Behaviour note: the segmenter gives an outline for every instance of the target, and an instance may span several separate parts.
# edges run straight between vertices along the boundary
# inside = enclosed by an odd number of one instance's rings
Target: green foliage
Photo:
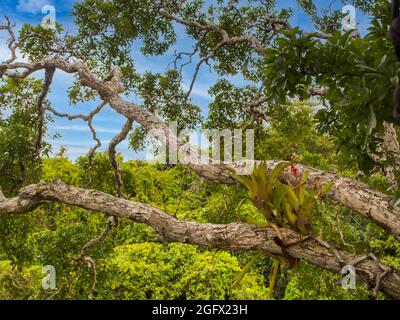
[[[23,184],[37,180],[39,173],[40,163],[34,156],[35,145],[37,137],[37,112],[35,108],[35,102],[40,93],[41,87],[41,81],[32,79],[18,80],[9,79],[1,81],[0,92],[0,186],[6,194],[12,194]],[[50,150],[50,146],[46,142],[43,151],[43,155],[47,155]]]
[[[185,299],[268,299],[269,291],[265,286],[271,267],[270,258],[258,259],[237,286],[232,286],[253,256],[249,253],[232,253],[209,250],[178,244],[159,244],[159,238],[150,227],[122,219],[104,242],[93,248],[90,255],[97,263],[98,279],[94,295],[94,299],[146,299],[150,298]],[[93,212],[58,204],[48,204],[30,214],[21,216],[2,216],[0,220],[0,260],[5,261],[1,263],[1,293],[5,298],[24,299],[88,299],[93,281],[93,272],[75,261],[83,246],[91,239],[97,237],[105,226],[106,218]],[[238,186],[225,186],[206,182],[192,174],[188,174],[187,168],[180,166],[167,170],[162,166],[133,161],[123,162],[119,157],[126,192],[132,200],[146,202],[161,208],[183,220],[218,223],[240,221],[265,225],[265,218],[250,200],[246,191]],[[399,254],[396,243],[384,234],[381,230],[366,219],[354,214],[348,209],[323,201],[313,211],[314,228],[328,241],[356,253],[371,251],[382,257],[385,262],[397,266]],[[367,296],[352,292],[342,292],[340,287],[330,291],[337,277],[311,266],[287,271],[281,268],[274,293],[282,298],[363,299]],[[77,186],[95,187],[114,194],[113,184],[109,185],[107,181],[112,172],[105,154],[97,154],[90,170],[84,157],[74,164],[61,156],[43,161],[43,181],[51,181],[57,178]],[[57,275],[57,289],[53,291],[41,290],[41,267],[48,264],[56,266]],[[321,275],[329,281],[325,290],[319,280]],[[351,243],[352,248],[343,243],[339,231],[343,234],[345,243]],[[307,274],[316,274],[315,279]],[[289,280],[290,286],[284,291]],[[90,183],[89,172],[93,178]],[[15,271],[9,274],[9,268]],[[372,180],[378,182],[378,178]]]
[[[0,261],[0,300],[22,300],[38,298],[42,290],[40,278],[42,269],[38,266],[33,266],[25,268],[21,271],[13,269],[11,263],[8,261]]]
[[[333,142],[329,137],[318,132],[316,127],[315,108],[312,103],[305,101],[290,104],[289,106],[275,106],[268,111],[269,123],[267,128],[260,128],[256,130],[255,149],[255,155],[256,159],[282,160],[289,160],[296,158],[300,163],[323,170],[333,171],[337,170],[340,165],[335,152],[335,146]]]
[[[30,62],[36,62],[48,56],[49,52],[49,48],[57,49],[59,37],[63,30],[60,24],[56,24],[56,29],[46,29],[39,25],[37,26],[33,26],[28,24],[24,24],[19,33],[19,39],[22,40],[19,47],[23,56],[28,58]]]
[[[225,252],[209,252],[200,250],[193,246],[178,244],[159,245],[147,243],[124,246],[116,248],[113,257],[108,261],[101,265],[101,272],[105,274],[106,279],[97,290],[99,296],[105,299],[211,299],[262,299],[266,297],[267,291],[263,284],[262,277],[253,273],[246,275],[238,288],[231,290],[232,282],[241,269],[236,258]]]
[[[161,73],[137,72],[132,56],[132,46],[140,46],[144,55],[164,55],[175,45],[182,30],[186,33],[185,45],[200,41],[194,58],[205,58],[222,39],[220,33],[212,30],[206,33],[189,25],[178,30],[172,21],[163,17],[156,2],[148,0],[86,0],[73,5],[78,33],[60,40],[61,26],[54,31],[28,25],[22,26],[20,49],[25,57],[34,62],[48,55],[48,46],[56,47],[61,44],[83,57],[95,75],[103,79],[115,65],[121,66],[128,95],[135,94],[145,108],[166,120],[178,121],[178,129],[193,128],[201,124],[206,128],[255,128],[256,158],[293,161],[356,178],[359,167],[367,172],[376,165],[372,158],[380,155],[378,146],[382,141],[383,121],[392,122],[392,92],[399,79],[399,69],[387,31],[389,20],[388,1],[356,0],[347,1],[373,17],[367,37],[359,38],[338,32],[341,12],[322,9],[314,0],[297,1],[305,13],[310,16],[317,30],[333,33],[328,40],[318,40],[314,35],[302,36],[300,30],[276,30],[276,38],[269,43],[264,17],[268,13],[285,20],[292,15],[292,8],[276,9],[276,0],[257,1],[219,0],[214,2],[165,0],[165,4],[176,17],[205,24],[211,22],[226,30],[231,37],[246,35],[257,38],[265,50],[266,57],[254,54],[254,49],[248,41],[216,50],[208,66],[220,76],[209,92],[216,99],[210,104],[207,119],[202,117],[200,108],[185,96],[181,66],[188,61],[180,59]],[[94,271],[76,261],[83,246],[101,233],[107,218],[97,213],[61,204],[45,204],[31,213],[21,216],[0,216],[0,299],[87,299],[91,294],[96,299],[266,299],[272,295],[287,299],[368,299],[366,290],[345,291],[334,283],[339,277],[303,262],[295,269],[281,269],[279,261],[249,252],[226,252],[181,244],[162,244],[157,234],[149,226],[122,219],[105,240],[91,250],[90,255],[97,263],[97,286],[91,293]],[[320,197],[329,189],[329,185],[305,192],[307,173],[299,177],[292,166],[294,184],[283,184],[277,177],[292,162],[284,162],[267,176],[265,164],[256,168],[252,176],[238,178],[251,192],[239,186],[216,185],[199,178],[185,166],[153,165],[138,161],[125,161],[118,155],[123,183],[123,193],[130,200],[151,204],[182,220],[225,224],[239,221],[265,226],[267,222],[291,228],[304,234],[317,233],[330,243],[355,254],[373,252],[389,265],[400,267],[400,249],[397,241],[367,219],[342,206]],[[72,163],[61,153],[50,159],[35,160],[32,153],[36,138],[36,100],[42,84],[39,80],[2,80],[0,91],[0,185],[6,196],[13,196],[22,185],[41,180],[48,182],[59,179],[68,184],[115,194],[114,174],[107,153],[96,153],[91,163],[86,155]],[[68,91],[71,104],[93,100],[95,92],[81,86],[77,79]],[[42,290],[42,265],[55,265],[57,273],[57,289],[53,291]],[[360,178],[376,190],[390,193],[388,181],[381,173]],[[131,147],[138,151],[150,140],[143,128],[138,127],[130,137]],[[318,104],[309,102],[309,89],[316,86],[328,89]],[[258,106],[258,113],[248,106],[250,102],[261,97],[269,98]],[[232,84],[233,75],[243,79],[245,84],[239,87]],[[271,289],[265,288],[272,270]],[[50,148],[46,144],[42,155],[48,155]],[[33,33],[39,36],[33,38],[25,37]]]
[[[181,86],[182,76],[177,70],[168,70],[164,73],[154,73],[147,71],[142,76],[137,76],[137,80],[134,91],[143,101],[143,107],[151,112],[156,114],[161,117],[167,122],[176,122],[178,131],[186,129],[195,129],[202,119],[200,111],[200,107],[191,102],[191,100],[187,98],[186,93]],[[148,145],[149,139],[148,133],[141,127],[137,127],[130,136],[130,145],[135,151],[142,150]]]
[[[392,97],[395,86],[398,82],[399,65],[393,52],[393,47],[387,33],[387,27],[389,23],[389,2],[382,2],[373,7],[374,15],[369,32],[364,38],[353,37],[351,31],[343,34],[336,32],[327,40],[320,40],[312,35],[298,37],[298,30],[285,31],[277,40],[274,45],[266,49],[267,55],[265,62],[265,87],[271,103],[284,105],[290,98],[306,99],[309,95],[308,90],[312,87],[317,86],[327,89],[327,93],[321,98],[324,108],[320,108],[317,114],[318,127],[322,132],[327,133],[334,139],[343,163],[356,164],[365,172],[369,172],[375,165],[374,156],[381,156],[378,147],[382,140],[383,128],[384,121],[393,122],[392,112],[393,106]]]
[[[313,267],[305,262],[301,262],[297,268],[289,271],[289,282],[286,288],[285,300],[368,300],[370,293],[366,289],[359,287],[355,290],[346,290],[336,283],[341,281],[341,277],[327,272],[318,268]]]

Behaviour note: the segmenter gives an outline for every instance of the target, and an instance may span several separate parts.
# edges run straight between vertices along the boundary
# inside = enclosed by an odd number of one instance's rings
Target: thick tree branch
[[[385,152],[393,157],[394,163],[394,164],[398,170],[400,167],[400,147],[398,139],[397,131],[397,127],[392,123],[390,123],[384,122],[384,137],[383,148]]]
[[[372,157],[377,164],[381,164],[384,168],[377,166],[377,167],[382,170],[385,176],[389,182],[392,188],[397,188],[398,186],[396,175],[400,170],[400,148],[398,140],[396,126],[390,123],[384,122],[384,126],[383,141],[378,147],[378,151],[380,151],[381,155]]]
[[[383,293],[395,299],[400,299],[400,274],[398,270],[394,270],[381,264],[373,259],[369,259],[352,255],[344,251],[337,251],[335,255],[330,248],[319,241],[311,239],[304,241],[303,237],[295,232],[288,229],[280,229],[280,233],[289,242],[298,243],[285,249],[285,253],[274,239],[277,235],[272,228],[264,228],[254,225],[239,223],[234,223],[223,225],[179,221],[175,217],[149,205],[130,201],[97,191],[78,188],[66,185],[59,181],[48,184],[42,183],[29,186],[21,190],[19,196],[0,203],[0,214],[13,214],[29,212],[43,203],[50,202],[59,202],[103,213],[111,216],[125,218],[151,226],[165,241],[186,243],[203,246],[211,246],[229,250],[254,250],[267,254],[278,255],[287,254],[296,259],[302,259],[328,270],[340,273],[344,264],[353,264],[356,268],[359,280],[370,288],[375,288],[376,280],[380,280],[380,288]]]
[[[170,148],[170,152],[176,152],[181,156],[181,161],[204,177],[210,180],[225,183],[236,183],[236,179],[232,177],[232,172],[240,172],[247,163],[243,162],[228,164],[213,160],[188,144],[183,140],[178,138],[160,118],[136,104],[132,103],[119,96],[125,89],[122,83],[122,73],[119,66],[112,70],[106,78],[102,80],[95,76],[84,62],[75,60],[70,62],[59,56],[50,56],[35,63],[28,63],[14,62],[1,64],[0,68],[6,76],[17,78],[24,78],[39,70],[53,68],[61,70],[67,73],[73,73],[78,75],[83,85],[97,91],[100,97],[105,101],[117,112],[123,115],[129,120],[137,122],[159,141]],[[328,194],[329,198],[350,208],[362,214],[400,240],[400,207],[391,208],[391,198],[379,192],[375,191],[363,184],[348,178],[339,177],[329,173],[298,165],[299,172],[303,172],[307,170],[311,173],[308,182],[310,186],[321,184],[334,181],[334,185]],[[205,30],[214,30],[224,36],[224,31],[213,25],[207,26],[198,25]],[[289,180],[294,179],[289,172],[284,172],[282,179]],[[278,163],[270,160],[267,165],[271,169]]]
[[[119,95],[123,90],[123,86],[120,82],[122,75],[120,68],[115,68],[111,73],[111,77],[104,81],[98,79],[83,62],[70,63],[61,58],[50,57],[34,64],[16,63],[9,65],[11,70],[20,65],[24,65],[28,71],[28,75],[38,70],[53,66],[68,73],[78,73],[83,85],[96,90],[103,99],[108,101],[110,105],[115,111],[140,124],[161,143],[169,146],[171,152],[177,152],[181,157],[182,162],[187,163],[189,167],[196,171],[202,176],[210,180],[223,183],[236,183],[231,172],[239,172],[246,165],[245,161],[232,164],[226,164],[212,160],[192,147],[184,141],[178,138],[160,118],[141,107],[126,100]],[[400,208],[391,208],[391,198],[384,194],[373,190],[364,184],[349,178],[339,177],[329,173],[304,166],[298,165],[299,172],[310,171],[309,185],[324,184],[331,181],[335,182],[327,196],[333,200],[344,205],[365,216],[400,240]],[[285,172],[282,178],[288,180],[294,179],[289,172]],[[268,161],[268,165],[271,170],[278,163],[274,161]]]

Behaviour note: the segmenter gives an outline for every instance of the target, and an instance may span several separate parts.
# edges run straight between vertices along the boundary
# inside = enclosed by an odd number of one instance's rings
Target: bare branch
[[[200,60],[197,64],[195,70],[192,80],[189,86],[189,88],[185,95],[186,100],[190,95],[192,91],[197,78],[197,76],[200,70],[201,65],[204,63],[208,63],[209,59],[213,58],[217,52],[224,44],[223,40],[221,43],[220,43],[215,47],[213,49],[208,55],[200,59]]]
[[[201,40],[196,43],[192,52],[183,52],[175,53],[175,58],[173,62],[174,68],[175,70],[179,69],[177,68],[178,60],[181,60],[184,55],[189,57],[188,61],[185,63],[181,64],[179,73],[182,74],[183,68],[187,65],[189,65],[192,61],[193,56],[199,51],[201,43],[203,42],[205,38],[208,33],[208,31],[205,31],[203,35],[201,39]]]
[[[115,225],[115,221],[114,217],[109,217],[106,226],[102,232],[98,237],[91,240],[82,248],[81,253],[77,260],[82,263],[87,265],[93,272],[93,281],[91,289],[89,295],[89,299],[93,299],[93,293],[95,289],[97,282],[97,269],[95,260],[88,255],[91,249],[95,246],[101,243],[105,240],[113,226]]]
[[[247,162],[241,162],[230,164],[214,161],[176,136],[160,118],[143,108],[124,99],[119,95],[124,88],[120,82],[122,75],[120,68],[115,68],[106,80],[100,80],[93,74],[85,63],[78,61],[71,63],[59,57],[49,57],[33,64],[25,63],[12,63],[6,67],[12,70],[22,66],[26,68],[25,77],[36,71],[52,67],[62,70],[68,73],[77,73],[81,80],[82,84],[98,92],[101,98],[107,101],[114,110],[132,121],[136,121],[154,137],[162,143],[171,147],[171,152],[178,152],[190,168],[209,180],[225,183],[237,183],[232,176],[232,172],[237,172],[245,166]],[[396,237],[400,240],[400,208],[391,206],[391,197],[376,191],[361,183],[349,178],[345,178],[304,166],[298,165],[300,173],[310,170],[309,185],[327,183],[331,181],[335,182],[328,194],[329,198],[350,208],[360,213]],[[290,181],[294,177],[286,171],[281,178]],[[268,161],[269,168],[273,168],[278,162]]]
[[[81,252],[80,257],[84,257],[88,255],[91,249],[91,248],[104,241],[107,236],[113,225],[111,220],[108,220],[106,226],[100,235],[96,238],[91,240],[82,248]]]
[[[79,114],[72,115],[64,113],[61,113],[49,106],[46,108],[50,111],[55,115],[59,117],[63,117],[68,119],[70,120],[81,119],[86,122],[94,118],[94,116],[98,114],[107,104],[108,102],[106,101],[104,101],[100,104],[87,115]]]
[[[191,58],[197,50],[199,45],[204,38],[207,33],[212,31],[217,33],[221,35],[222,40],[212,49],[210,53],[200,59],[196,66],[194,75],[190,84],[189,89],[186,93],[184,97],[187,99],[190,95],[192,91],[198,75],[200,68],[203,63],[208,63],[211,58],[215,57],[218,52],[222,47],[227,46],[231,46],[236,44],[248,42],[254,49],[257,54],[264,57],[266,52],[255,36],[246,35],[233,37],[230,37],[227,31],[219,27],[215,23],[202,24],[198,22],[186,20],[173,15],[169,9],[166,5],[162,3],[159,8],[163,9],[159,11],[166,19],[173,20],[178,23],[187,26],[196,28],[205,32],[205,34],[202,39],[196,45],[195,49],[193,53],[189,54],[191,61]]]
[[[94,116],[98,114],[107,104],[109,102],[105,101],[104,101],[101,103],[93,110],[87,115],[79,114],[72,115],[64,113],[61,113],[49,106],[47,109],[57,116],[66,118],[70,120],[81,119],[86,122],[92,134],[93,140],[97,143],[94,147],[90,149],[89,154],[89,158],[90,164],[92,161],[95,153],[97,149],[101,147],[101,143],[100,139],[98,139],[95,129],[92,124]]]
[[[208,63],[209,60],[215,57],[220,49],[225,46],[231,46],[237,44],[246,42],[250,44],[258,55],[264,58],[266,54],[264,48],[255,36],[246,35],[230,37],[227,31],[212,23],[202,24],[198,22],[184,19],[173,15],[169,9],[164,3],[159,6],[164,10],[160,10],[160,13],[166,18],[183,25],[205,31],[205,34],[212,31],[220,34],[222,39],[206,56],[202,57],[196,65],[194,74],[188,90],[184,96],[186,99],[190,96],[197,78],[200,68],[203,63]],[[280,28],[294,29],[287,20],[275,18],[272,14],[266,14],[266,21],[271,27],[271,35],[269,39],[278,32]],[[314,32],[306,33],[308,32],[299,31],[302,36],[319,37],[317,38],[327,39],[331,37],[331,35],[323,33]],[[321,88],[311,88],[309,94],[313,96],[325,94],[325,90]],[[190,56],[190,62],[186,63],[185,65],[191,62],[193,56],[197,51],[200,44],[204,38],[196,43],[195,50],[191,53],[184,53]],[[182,53],[177,56],[177,58],[174,63],[176,65],[176,60],[181,58]]]
[[[38,111],[38,135],[35,148],[35,157],[39,157],[41,152],[42,147],[42,143],[44,130],[43,125],[44,127],[45,110],[44,105],[45,99],[49,91],[53,78],[56,69],[54,67],[45,69],[45,78],[43,83],[42,90],[39,96],[37,105]]]
[[[79,261],[87,264],[87,266],[93,270],[93,282],[89,296],[90,299],[93,298],[93,292],[96,286],[97,280],[97,273],[96,264],[95,260],[88,255],[90,250],[95,246],[103,242],[109,234],[112,228],[118,224],[117,217],[113,216],[109,216],[106,226],[100,235],[96,238],[91,240],[83,247],[80,255],[78,258]],[[115,150],[116,146],[124,140],[132,128],[133,121],[128,120],[124,126],[122,131],[115,137],[114,137],[109,146],[109,155],[113,168],[115,177],[115,181],[117,196],[123,198],[122,187],[122,180],[117,160],[116,159],[116,152]],[[84,118],[88,120],[89,126],[91,126],[91,120],[94,116],[93,112],[87,117]]]
[[[7,44],[9,49],[11,53],[11,57],[3,63],[8,64],[14,62],[17,58],[16,51],[18,44],[16,41],[15,33],[14,33],[13,29],[15,26],[15,24],[11,24],[10,20],[7,16],[6,18],[5,16],[6,24],[2,25],[0,25],[0,30],[5,30],[8,32],[9,36],[8,42]],[[1,67],[0,69],[0,77],[1,75]]]
[[[97,136],[97,134],[94,128],[92,123],[92,119],[89,119],[88,122],[88,126],[90,130],[92,133],[92,137],[93,139],[96,143],[96,145],[89,150],[89,163],[92,163],[94,156],[98,148],[99,149],[102,145],[100,140]]]
[[[133,122],[131,119],[128,119],[120,133],[112,139],[111,143],[110,143],[108,152],[113,169],[115,178],[115,183],[117,195],[119,197],[123,197],[122,188],[122,181],[121,174],[119,168],[118,162],[116,158],[116,146],[120,143],[125,140],[132,128]]]
[[[288,20],[281,19],[277,18],[270,14],[266,14],[266,19],[272,26],[274,30],[278,31],[282,28],[286,28],[287,29],[292,30],[294,29],[292,25],[290,24]],[[332,37],[332,35],[324,33],[318,32],[309,32],[299,31],[300,35],[304,37],[312,37],[324,39],[328,39]]]
[[[81,263],[85,263],[87,266],[89,268],[93,270],[93,282],[88,297],[90,300],[93,299],[93,293],[95,289],[97,282],[97,270],[96,263],[91,257],[87,256],[83,256],[79,258]]]

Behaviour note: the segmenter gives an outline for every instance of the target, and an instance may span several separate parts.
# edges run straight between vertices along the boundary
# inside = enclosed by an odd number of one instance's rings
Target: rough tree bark
[[[354,264],[360,281],[370,288],[375,286],[378,278],[380,283],[379,288],[386,295],[395,299],[400,299],[400,271],[387,267],[372,259],[363,259],[341,250],[335,250],[314,239],[309,239],[298,243],[283,250],[274,240],[277,235],[273,229],[243,223],[215,224],[179,221],[175,217],[149,205],[130,201],[94,190],[88,190],[69,186],[57,180],[50,184],[40,183],[23,188],[17,197],[0,202],[0,214],[19,214],[32,211],[40,205],[49,202],[58,202],[100,212],[110,216],[125,218],[151,226],[161,237],[164,241],[185,243],[203,246],[211,246],[229,250],[255,250],[266,254],[279,255],[286,254],[297,259],[303,259],[313,264],[334,272],[340,273],[344,265]],[[289,229],[279,229],[287,242],[296,242],[302,239],[299,234]]]
[[[144,204],[132,202],[93,190],[88,190],[71,187],[59,182],[49,184],[39,184],[29,186],[21,190],[18,197],[9,200],[0,196],[0,214],[17,214],[31,211],[41,204],[47,202],[59,202],[101,212],[116,217],[122,217],[150,225],[166,240],[208,246],[215,246],[227,249],[238,249],[255,250],[270,254],[285,254],[274,240],[275,234],[273,230],[237,223],[225,225],[206,224],[180,221],[156,208]],[[35,63],[24,63],[16,62],[16,46],[14,37],[9,25],[5,27],[10,32],[12,57],[0,65],[0,75],[12,78],[26,78],[40,70],[56,69],[77,75],[83,85],[96,91],[103,101],[128,119],[128,123],[137,122],[159,141],[181,156],[181,160],[204,177],[210,180],[223,183],[236,183],[231,173],[240,171],[248,162],[226,164],[212,160],[177,137],[161,119],[143,108],[124,99],[119,95],[126,90],[122,84],[122,71],[117,66],[103,81],[95,76],[84,62],[75,60],[69,61],[55,54]],[[373,190],[360,182],[297,164],[298,172],[310,171],[308,186],[322,185],[331,181],[335,181],[327,197],[362,214],[400,240],[400,209],[391,207],[391,197]],[[329,270],[339,272],[344,264],[351,264],[360,259],[340,250],[339,257],[329,248],[316,240],[308,240],[285,249],[285,252],[295,258],[303,259]],[[371,259],[366,259],[356,264],[360,280],[370,286],[380,282],[382,291],[390,297],[400,298],[400,277],[398,271],[390,269]],[[299,240],[300,235],[290,230],[282,229],[282,235],[288,240]],[[281,178],[286,181],[290,181],[294,178],[289,171],[285,171]],[[257,48],[253,38],[239,38],[234,41],[247,41]],[[93,113],[88,116],[77,116],[90,123]],[[279,162],[268,161],[268,166],[271,170]],[[233,39],[224,37],[227,43]]]
[[[88,67],[82,62],[70,63],[62,58],[50,57],[34,64],[20,63],[13,63],[2,67],[7,75],[13,77],[24,78],[39,70],[54,67],[68,73],[77,73],[80,77],[82,84],[97,91],[104,101],[107,101],[114,110],[131,120],[140,123],[152,136],[165,145],[169,145],[173,152],[180,154],[183,161],[202,176],[210,180],[223,183],[235,183],[232,172],[239,171],[246,163],[237,163],[231,164],[217,163],[195,149],[184,141],[179,139],[160,118],[137,105],[126,100],[119,95],[124,89],[121,83],[122,75],[121,71],[118,67],[114,69],[107,81],[102,81],[92,74]],[[391,197],[376,191],[353,179],[338,176],[301,165],[296,165],[300,172],[307,170],[311,173],[308,181],[310,186],[335,181],[334,185],[327,195],[331,199],[346,206],[370,219],[377,224],[400,240],[400,208],[391,207]],[[293,178],[287,170],[281,178],[288,180]],[[268,161],[269,168],[274,167],[278,162]],[[25,69],[23,73],[8,70]]]
[[[384,154],[382,161],[389,161],[389,163],[385,165],[384,169],[384,173],[390,183],[394,188],[399,186],[396,177],[396,172],[399,172],[400,168],[400,148],[398,140],[396,126],[391,123],[384,122],[384,134],[383,139],[382,150]]]

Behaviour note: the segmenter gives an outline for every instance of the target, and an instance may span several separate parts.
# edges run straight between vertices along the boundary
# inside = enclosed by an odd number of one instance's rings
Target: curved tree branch
[[[238,162],[231,164],[227,164],[213,160],[177,137],[160,118],[136,104],[130,102],[119,95],[125,90],[121,82],[122,76],[121,70],[117,67],[110,74],[107,81],[100,80],[93,74],[85,63],[78,61],[71,63],[62,58],[56,57],[50,57],[33,64],[19,63],[14,63],[7,66],[10,70],[25,66],[26,73],[13,74],[8,72],[9,76],[27,76],[36,71],[50,67],[54,67],[69,73],[77,73],[80,77],[82,84],[97,91],[102,99],[106,100],[113,109],[127,118],[138,123],[147,130],[150,134],[164,145],[168,145],[171,152],[177,152],[181,157],[183,162],[188,164],[190,168],[196,171],[202,176],[210,180],[222,183],[237,183],[232,176],[232,172],[238,172],[249,163],[243,162]],[[360,213],[393,235],[400,240],[400,207],[391,207],[391,197],[376,191],[358,181],[300,165],[296,165],[300,172],[310,171],[310,176],[308,182],[310,186],[334,181],[334,185],[327,195],[331,199],[346,206],[355,211]],[[294,179],[292,175],[287,170],[281,177],[286,180]],[[271,170],[278,162],[273,161],[268,161],[268,166]]]
[[[103,213],[111,216],[125,218],[151,226],[161,237],[164,241],[185,243],[203,246],[211,246],[229,250],[253,250],[272,255],[278,255],[287,254],[296,259],[303,259],[315,265],[334,272],[340,273],[344,264],[350,264],[356,267],[358,279],[369,288],[375,288],[378,280],[380,290],[385,294],[396,299],[400,299],[400,272],[384,265],[373,259],[355,256],[343,251],[336,250],[337,255],[333,253],[330,247],[314,239],[305,240],[300,234],[288,229],[279,229],[280,233],[290,242],[295,244],[283,250],[274,240],[277,235],[274,229],[241,223],[215,224],[179,221],[175,217],[147,204],[133,202],[94,190],[88,190],[66,185],[57,180],[50,184],[41,183],[23,188],[17,197],[0,202],[0,214],[19,214],[29,212],[46,202],[59,202]]]
[[[110,158],[111,164],[113,168],[115,180],[115,185],[118,198],[119,197],[123,197],[122,186],[122,181],[121,174],[119,168],[118,162],[116,158],[116,146],[124,140],[125,140],[127,136],[132,128],[133,122],[130,118],[124,125],[122,130],[118,135],[113,138],[109,146],[108,153]]]
[[[86,122],[90,131],[91,131],[93,140],[96,142],[96,145],[89,150],[89,162],[92,163],[93,158],[96,151],[98,149],[101,147],[101,142],[97,135],[95,128],[93,126],[93,120],[94,116],[98,114],[105,106],[108,102],[104,101],[101,103],[93,110],[87,115],[79,114],[72,115],[58,112],[58,111],[53,108],[49,106],[47,109],[55,115],[59,117],[63,117],[68,119],[71,120],[77,119],[81,119]]]
[[[400,300],[400,272],[382,264],[376,260],[352,255],[344,251],[335,250],[333,254],[330,246],[314,239],[304,240],[302,236],[289,229],[270,229],[242,223],[234,223],[223,225],[179,221],[174,217],[152,206],[123,199],[121,179],[115,155],[115,146],[125,139],[135,120],[142,125],[148,132],[165,145],[170,146],[170,152],[179,152],[183,161],[205,178],[222,183],[236,183],[231,172],[237,172],[250,163],[242,162],[227,164],[213,160],[177,137],[161,119],[143,108],[124,99],[119,95],[126,90],[122,84],[122,73],[119,67],[112,70],[105,79],[99,79],[84,62],[77,60],[68,60],[56,54],[34,63],[15,62],[17,44],[9,19],[8,23],[0,28],[8,31],[10,35],[9,46],[12,58],[0,64],[0,76],[4,75],[13,78],[25,78],[40,70],[46,70],[46,80],[38,103],[41,120],[44,115],[43,102],[47,94],[51,79],[56,69],[69,73],[77,74],[82,84],[96,91],[104,102],[87,116],[62,114],[50,108],[53,113],[71,120],[80,118],[87,122],[95,140],[99,143],[92,122],[93,117],[107,103],[117,112],[125,116],[127,121],[121,133],[114,138],[109,147],[109,153],[116,179],[117,197],[97,191],[78,188],[66,185],[59,181],[49,184],[41,183],[23,188],[16,198],[8,199],[0,192],[0,214],[16,214],[29,212],[46,202],[58,202],[100,212],[110,216],[109,222],[99,238],[92,240],[82,250],[81,259],[95,267],[95,263],[87,254],[91,247],[105,239],[110,229],[113,218],[121,217],[149,225],[166,241],[187,243],[203,246],[212,246],[224,249],[247,250],[254,250],[273,255],[289,255],[296,259],[302,259],[328,270],[340,273],[344,264],[355,265],[360,281],[375,291],[379,289],[389,296]],[[309,188],[335,181],[327,197],[364,215],[400,240],[400,209],[391,207],[391,198],[349,178],[342,177],[297,164],[299,174],[310,171],[308,182]],[[173,16],[165,6],[162,15],[181,24],[208,32],[212,31],[221,34],[222,41],[198,63],[195,75],[189,89],[189,95],[192,88],[200,66],[214,56],[222,46],[248,42],[261,57],[265,55],[264,49],[254,36],[244,36],[230,37],[228,33],[214,24],[202,24]],[[278,232],[292,245],[283,249],[275,241]],[[267,16],[273,26],[292,28],[289,24]],[[288,170],[280,177],[286,181],[291,181],[295,178]],[[321,95],[325,93],[325,89],[310,89],[310,95]],[[280,162],[268,161],[269,171]],[[252,104],[253,108],[266,101],[262,98]],[[326,37],[330,35],[311,34],[311,36]],[[40,148],[42,134],[39,134],[38,143]],[[41,126],[39,118],[39,130]]]
[[[14,62],[5,62],[0,65],[3,74],[9,77],[18,78],[24,78],[39,70],[53,68],[78,75],[82,84],[98,92],[99,96],[105,101],[117,112],[125,116],[128,120],[137,122],[159,141],[170,148],[169,152],[177,152],[181,157],[181,161],[207,179],[223,183],[236,183],[236,179],[232,176],[232,172],[239,172],[248,163],[242,162],[227,164],[211,159],[176,136],[160,118],[136,104],[130,102],[119,95],[126,90],[121,81],[123,76],[120,67],[114,68],[105,79],[101,80],[93,74],[89,68],[84,62],[77,60],[69,61],[57,55],[48,57],[34,63]],[[304,166],[297,165],[299,172],[310,171],[308,182],[309,186],[324,184],[334,180],[334,184],[327,196],[333,200],[346,206],[360,213],[393,235],[400,240],[400,207],[391,207],[391,198],[383,193],[378,192],[359,182],[349,178],[339,177],[332,174]],[[196,27],[203,27],[205,31],[210,30],[221,33],[222,37],[230,37],[216,25],[203,26],[196,23]],[[287,170],[281,178],[287,181],[294,178]],[[268,167],[271,169],[278,163],[274,161],[268,161]]]

